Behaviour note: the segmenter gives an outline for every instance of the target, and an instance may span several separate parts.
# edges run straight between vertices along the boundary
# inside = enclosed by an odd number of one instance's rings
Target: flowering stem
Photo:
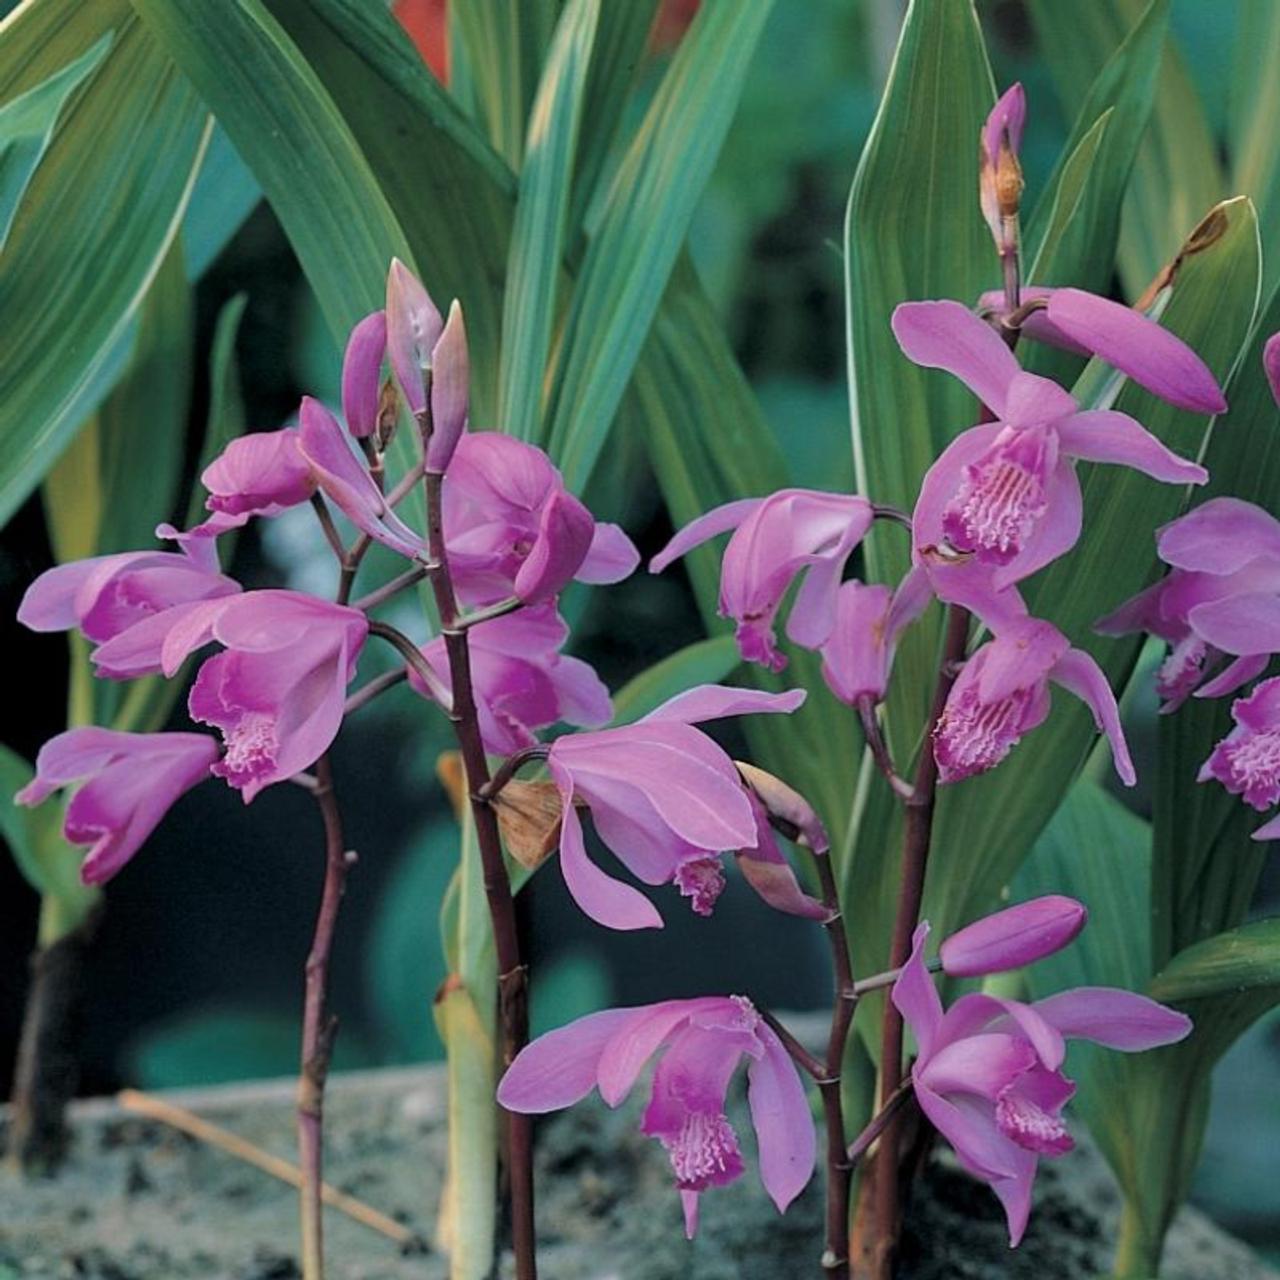
[[[341,565],[346,566],[348,558],[347,550],[322,494],[317,492],[312,494],[310,501],[326,539]]]
[[[325,834],[325,876],[315,931],[305,970],[305,996],[300,1078],[296,1106],[300,1165],[303,1178],[300,1201],[303,1272],[304,1280],[322,1280],[324,1272],[322,1218],[322,1156],[324,1091],[338,1019],[327,1010],[328,966],[347,871],[356,858],[345,849],[341,817],[334,791],[330,762],[326,754],[316,762],[316,785],[312,791],[321,812]]]
[[[452,696],[431,667],[422,653],[409,637],[390,624],[375,620],[369,620],[369,634],[379,636],[393,645],[405,659],[408,665],[432,692],[432,696],[447,710],[451,704]]]
[[[400,667],[375,677],[346,699],[344,706],[344,718],[359,710],[387,690],[399,684],[407,679],[408,671],[407,667]]]
[[[463,631],[480,624],[509,614],[521,608],[523,603],[519,598],[512,596],[491,605],[459,616],[455,624],[456,630]]]
[[[906,804],[900,892],[892,936],[889,969],[900,969],[910,955],[911,940],[920,912],[932,832],[938,770],[931,731],[941,717],[967,644],[970,616],[964,608],[952,604],[949,608],[945,642],[928,723],[915,776],[913,798]],[[876,1218],[876,1236],[871,1269],[876,1280],[890,1280],[900,1224],[899,1191],[899,1155],[901,1124],[896,1121],[886,1127],[876,1160],[873,1195]],[[903,1081],[903,1019],[892,1000],[885,1000],[881,1044],[881,1109],[885,1108]]]
[[[427,574],[427,567],[419,565],[402,573],[378,588],[353,602],[351,607],[365,611],[369,611],[379,606],[409,587],[421,581]]]
[[[826,1063],[808,1050],[780,1020],[757,1001],[753,1001],[762,1019],[774,1032],[795,1063],[816,1082],[822,1082],[826,1074]]]
[[[854,995],[858,997],[894,984],[902,972],[900,967],[876,974],[854,982],[852,988]],[[929,972],[939,972],[942,966],[940,958],[936,957],[925,964]]]
[[[877,1113],[848,1147],[846,1155],[850,1168],[856,1165],[884,1130],[913,1092],[913,1082],[908,1078],[902,1082]]]
[[[487,802],[495,798],[526,764],[536,760],[546,759],[549,749],[546,744],[535,744],[512,753],[499,767],[488,782],[479,791],[480,798]]]
[[[908,802],[914,797],[913,785],[898,774],[882,732],[873,701],[869,698],[860,698],[856,703],[866,742],[874,762],[897,796]]]
[[[482,795],[491,780],[480,729],[472,682],[467,629],[459,627],[460,616],[449,567],[442,518],[442,475],[428,471],[425,475],[430,578],[446,646],[452,694],[450,716],[455,730],[466,776],[498,962],[498,1003],[502,1034],[502,1066],[509,1066],[528,1039],[527,969],[520,954],[515,907],[503,856],[496,813]],[[510,1189],[513,1244],[518,1280],[536,1280],[532,1159],[531,1117],[504,1111],[504,1142]]]
[[[854,990],[848,943],[831,863],[827,856],[815,855],[814,860],[828,917],[823,923],[829,939],[833,958],[834,1003],[826,1053],[824,1077],[817,1081],[822,1100],[827,1141],[826,1244],[822,1260],[823,1270],[831,1277],[847,1277],[849,1262],[849,1196],[852,1165],[846,1153],[841,1084],[844,1055],[857,1000]]]

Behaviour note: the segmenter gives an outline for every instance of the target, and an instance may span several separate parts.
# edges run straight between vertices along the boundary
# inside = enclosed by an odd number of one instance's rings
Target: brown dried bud
[[[515,780],[507,783],[492,801],[506,848],[513,858],[528,870],[535,870],[558,846],[562,806],[560,795],[554,783],[542,781],[528,782]]]
[[[1012,218],[1017,216],[1019,212],[1021,195],[1024,188],[1024,181],[1018,158],[1009,145],[1007,137],[1002,140],[995,176],[995,191],[999,212],[1003,218]]]
[[[394,380],[389,376],[383,383],[380,391],[377,415],[377,437],[380,449],[384,450],[394,434],[398,422],[399,412],[399,397]]]

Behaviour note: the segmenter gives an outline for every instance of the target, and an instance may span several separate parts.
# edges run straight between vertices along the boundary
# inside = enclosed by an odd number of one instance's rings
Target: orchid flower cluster
[[[656,1058],[641,1129],[665,1148],[692,1237],[701,1193],[739,1178],[746,1165],[727,1099],[743,1062],[762,1184],[781,1212],[803,1191],[817,1164],[818,1141],[804,1078],[819,1090],[826,1129],[828,1271],[847,1273],[850,1165],[878,1143],[877,1166],[898,1177],[893,1135],[911,1098],[971,1173],[989,1183],[1003,1204],[1013,1245],[1025,1231],[1037,1161],[1071,1149],[1062,1113],[1075,1087],[1063,1072],[1065,1041],[1075,1036],[1128,1052],[1171,1043],[1189,1034],[1189,1019],[1139,994],[1089,987],[1029,1003],[971,991],[944,1008],[934,976],[958,980],[1018,969],[1069,945],[1086,922],[1082,904],[1058,895],[1015,905],[955,932],[926,960],[927,924],[918,918],[933,790],[994,769],[1048,716],[1055,684],[1088,705],[1124,784],[1136,781],[1114,694],[1095,659],[1026,606],[1019,584],[1072,549],[1083,531],[1079,461],[1131,467],[1161,484],[1204,485],[1208,475],[1122,411],[1084,408],[1060,384],[1022,369],[1013,350],[1019,336],[1099,358],[1169,403],[1210,415],[1226,408],[1215,378],[1191,349],[1142,313],[1071,287],[1019,286],[1017,149],[1026,105],[1017,86],[1001,99],[982,133],[980,190],[1006,283],[975,310],[957,300],[906,301],[892,314],[893,333],[909,361],[957,377],[982,406],[926,472],[910,515],[857,496],[792,488],[719,506],[680,530],[648,565],[653,573],[724,533],[719,611],[734,621],[741,659],[776,674],[788,666],[776,629],[785,607],[785,639],[819,655],[829,692],[858,713],[873,757],[908,810],[903,901],[886,970],[854,976],[825,826],[808,802],[782,780],[733,758],[700,726],[732,716],[794,713],[806,693],[705,685],[679,694],[634,723],[612,728],[610,694],[590,665],[563,652],[570,635],[556,602],[568,583],[615,584],[638,567],[639,553],[621,529],[595,520],[540,449],[497,432],[470,429],[464,316],[456,301],[445,318],[405,265],[392,263],[384,306],[353,328],[342,367],[342,423],[319,400],[303,399],[296,425],[238,438],[203,472],[209,518],[191,530],[158,529],[177,550],[131,552],[56,567],[30,586],[19,615],[34,630],[80,630],[103,679],[177,675],[204,649],[186,704],[193,722],[216,731],[134,734],[77,727],[45,745],[23,804],[75,783],[64,834],[87,848],[82,876],[101,883],[125,866],[181,794],[213,775],[252,801],[264,788],[291,781],[314,791],[341,846],[326,755],[346,716],[402,677],[456,726],[498,951],[507,1148],[518,1275],[534,1275],[529,1115],[566,1107],[594,1090],[617,1107]],[[500,835],[514,855],[516,801],[523,787],[544,799],[540,847],[518,855],[536,866],[557,850],[560,876],[582,912],[609,930],[662,928],[651,896],[593,861],[583,820],[641,886],[673,886],[699,916],[710,916],[726,887],[726,855],[765,904],[826,929],[836,975],[831,1037],[821,1059],[746,994],[718,994],[598,1012],[527,1043],[527,984]],[[1190,694],[1219,697],[1257,676],[1280,645],[1280,522],[1248,504],[1217,498],[1159,532],[1169,576],[1099,624],[1108,632],[1148,629],[1174,646],[1159,678],[1168,709]],[[230,530],[310,502],[339,562],[334,600],[287,590],[245,590],[219,567],[218,540]],[[879,729],[899,640],[936,599],[951,610],[950,640],[914,781],[899,774]],[[1260,809],[1280,801],[1280,681],[1268,680],[1235,705],[1236,730],[1216,748],[1204,771]],[[880,1109],[850,1143],[839,1082],[855,1004],[873,990],[890,991]],[[863,541],[885,524],[910,530],[912,568],[893,586],[848,576]],[[417,642],[375,616],[386,600],[427,580],[440,630]],[[359,599],[351,596],[365,550],[376,541],[404,558],[404,572]],[[370,636],[393,645],[404,667],[350,692]],[[418,461],[388,486],[387,451],[406,413],[418,428]],[[418,532],[397,508],[421,485],[427,529]],[[322,1090],[325,1037],[317,1030],[311,1085]],[[806,851],[810,875],[798,878],[785,845]],[[915,1040],[914,1064],[903,1070],[902,1019]],[[342,856],[328,861],[325,901],[342,874]],[[335,507],[357,532],[348,544],[333,517]],[[318,1154],[304,1172],[318,1197]],[[970,648],[971,617],[988,636]],[[518,782],[526,766],[547,777]]]

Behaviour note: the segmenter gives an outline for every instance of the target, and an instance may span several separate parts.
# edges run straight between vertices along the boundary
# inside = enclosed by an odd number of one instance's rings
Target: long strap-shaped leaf
[[[20,6],[0,26],[0,99],[16,98],[87,53],[112,32],[111,50],[58,119],[57,127],[16,211],[0,264],[0,510],[1,524],[30,492],[118,373],[128,350],[129,326],[180,224],[209,128],[206,110],[123,0],[82,5],[73,0],[49,0]]]
[[[535,438],[539,431],[544,377],[556,310],[558,277],[565,252],[571,189],[585,91],[601,0],[570,0],[557,31],[530,118],[506,275],[497,420],[504,431],[526,440]]]
[[[609,192],[583,261],[561,344],[557,380],[549,411],[548,444],[572,489],[584,484],[605,440],[684,240],[695,208],[715,162],[736,107],[747,68],[772,5],[768,1],[707,0],[688,31],[619,169],[612,175]]]

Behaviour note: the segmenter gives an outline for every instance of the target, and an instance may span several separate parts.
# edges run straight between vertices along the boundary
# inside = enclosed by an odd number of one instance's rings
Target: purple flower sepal
[[[893,313],[893,330],[904,353],[918,365],[946,370],[964,382],[995,415],[996,420],[964,431],[954,439],[925,475],[912,520],[915,559],[929,570],[939,596],[949,598],[944,580],[952,565],[976,562],[988,570],[997,591],[1023,579],[1073,547],[1081,532],[1082,496],[1074,459],[1123,464],[1165,483],[1202,484],[1208,479],[1204,468],[1171,452],[1133,418],[1113,410],[1081,410],[1074,398],[1054,382],[1022,370],[1002,339],[991,327],[958,302],[938,301],[901,304]]]
[[[1066,1039],[1080,1038],[1130,1053],[1180,1041],[1191,1031],[1191,1019],[1144,996],[1108,987],[1080,987],[1028,1004],[979,993],[963,995],[945,1012],[922,955],[930,927],[924,922],[915,931],[912,954],[892,990],[892,999],[915,1035],[918,1053],[911,1073],[915,1095],[923,1113],[953,1148],[963,1167],[991,1186],[1005,1208],[1012,1247],[1020,1242],[1029,1216],[1032,1186],[1040,1157],[1062,1155],[1074,1146],[1060,1113],[1076,1087],[1062,1072]]]
[[[781,1041],[744,996],[674,1000],[637,1008],[612,1009],[586,1016],[536,1039],[521,1051],[498,1084],[498,1103],[511,1112],[539,1114],[573,1105],[596,1088],[609,1107],[616,1107],[628,1096],[647,1060],[660,1053],[640,1131],[661,1141],[669,1156],[683,1205],[686,1236],[692,1238],[697,1231],[699,1195],[710,1187],[727,1185],[743,1174],[744,1162],[735,1130],[725,1114],[728,1084],[743,1058],[747,1060],[748,1103],[756,1138],[761,1182],[782,1213],[809,1182],[816,1162],[816,1134],[803,1083]]]
[[[443,523],[454,585],[460,600],[470,606],[484,606],[514,595],[529,605],[549,600],[573,579],[594,584],[614,583],[630,575],[640,559],[628,536],[616,525],[596,522],[584,505],[566,491],[561,474],[539,448],[496,432],[469,432],[458,438],[442,487]]]
[[[716,535],[733,530],[722,560],[719,613],[737,621],[736,639],[743,658],[780,672],[787,660],[777,649],[773,623],[786,592],[800,575],[805,578],[795,597],[787,625],[787,637],[803,648],[820,649],[837,625],[839,591],[845,564],[874,521],[873,507],[864,497],[788,488],[766,497],[730,502],[703,515],[680,530],[650,563],[650,572],[656,572]]]
[[[55,790],[76,782],[82,782],[67,807],[62,833],[71,844],[90,845],[80,869],[84,884],[102,884],[120,871],[152,833],[177,799],[208,776],[219,754],[217,741],[209,735],[186,733],[129,733],[94,727],[82,727],[66,731],[47,742],[38,753],[36,777],[13,798],[17,804],[38,805]]]
[[[571,895],[586,914],[607,927],[622,930],[662,927],[662,918],[644,894],[604,872],[588,858],[578,806],[589,809],[599,838],[638,879],[650,885],[675,883],[698,914],[709,914],[725,883],[719,855],[731,850],[762,865],[750,869],[747,879],[770,904],[822,919],[824,908],[801,891],[770,830],[764,805],[745,786],[731,759],[711,738],[693,726],[695,722],[757,712],[788,713],[804,702],[803,690],[774,694],[711,685],[695,688],[675,697],[633,725],[559,737],[550,747],[546,763],[562,799],[559,868]]]
[[[568,637],[568,628],[551,602],[478,624],[469,630],[473,687],[484,746],[493,755],[507,755],[535,744],[535,731],[562,721],[577,727],[595,728],[607,723],[613,714],[608,690],[589,664],[559,652]],[[434,638],[421,651],[445,690],[450,689],[450,669],[443,637]],[[419,676],[410,669],[409,682],[422,696],[432,696]]]

